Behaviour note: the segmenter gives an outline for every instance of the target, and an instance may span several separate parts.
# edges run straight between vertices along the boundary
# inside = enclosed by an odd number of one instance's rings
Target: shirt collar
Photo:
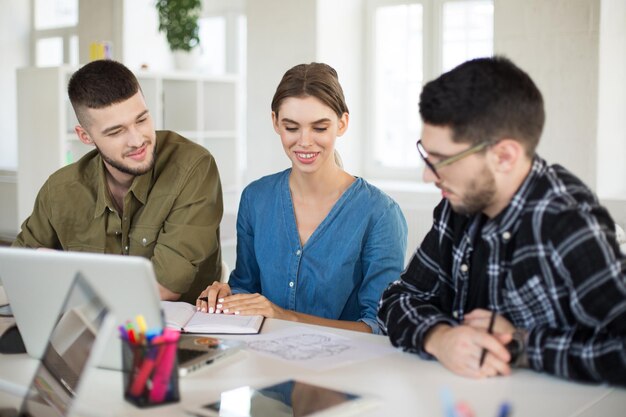
[[[103,214],[107,209],[113,211],[114,209],[108,189],[106,182],[105,167],[102,158],[99,153],[94,159],[97,169],[97,196],[94,213],[94,218],[96,218]]]
[[[547,167],[547,163],[537,155],[535,155],[532,162],[531,168],[525,179],[509,203],[503,211],[485,224],[483,231],[484,236],[495,233],[501,234],[507,241],[516,230],[522,215],[527,206],[527,203],[536,182],[539,177],[544,174]]]
[[[94,213],[94,218],[96,218],[103,214],[107,208],[112,211],[116,210],[114,205],[111,200],[111,198],[106,181],[106,168],[102,159],[101,155],[97,154],[95,161],[98,166],[98,183],[97,198]],[[142,205],[146,204],[148,194],[151,187],[155,166],[145,174],[135,177],[129,190]]]
[[[148,193],[151,186],[154,169],[154,165],[151,170],[144,174],[139,176],[136,176],[128,192],[132,192],[136,199],[142,203],[142,206],[146,204]]]

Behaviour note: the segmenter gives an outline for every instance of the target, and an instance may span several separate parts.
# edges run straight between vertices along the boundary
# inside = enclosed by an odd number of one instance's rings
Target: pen
[[[199,297],[198,300],[208,302],[208,297]]]
[[[488,334],[492,334],[493,332],[493,328],[495,321],[496,316],[496,312],[494,311],[493,310],[490,319],[488,330]],[[483,348],[480,359],[479,363],[479,367],[480,369],[483,365],[487,352],[488,351],[484,348]]]
[[[501,405],[498,412],[498,417],[507,417],[509,416],[511,411],[511,407],[509,403],[505,402],[501,404]]]

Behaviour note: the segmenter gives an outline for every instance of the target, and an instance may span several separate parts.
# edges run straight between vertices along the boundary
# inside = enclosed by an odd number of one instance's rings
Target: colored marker
[[[156,404],[163,402],[170,386],[170,376],[176,360],[177,342],[180,336],[178,331],[170,329],[164,329],[163,334],[163,345],[158,348],[164,351],[162,355],[160,353],[158,359],[155,364],[156,368],[152,381],[153,385],[149,397],[151,403]]]
[[[142,316],[144,315],[139,315],[136,317],[136,321],[138,325],[139,329],[141,333],[145,334],[147,330],[147,325],[144,317]]]
[[[498,412],[498,417],[509,417],[511,413],[511,407],[509,403],[507,402],[505,402],[501,404]]]
[[[447,387],[443,387],[440,392],[440,397],[443,405],[444,411],[444,417],[456,417],[456,414],[454,404],[453,396],[451,390]]]

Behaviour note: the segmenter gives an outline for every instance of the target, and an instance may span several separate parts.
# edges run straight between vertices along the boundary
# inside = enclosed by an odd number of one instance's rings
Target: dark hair
[[[493,141],[505,137],[516,139],[525,147],[527,155],[532,157],[541,135],[545,119],[543,100],[542,95],[530,77],[507,58],[497,56],[492,58],[483,58],[467,61],[425,85],[420,96],[419,110],[424,123],[440,126],[447,126],[452,129],[454,141],[475,144],[488,140]]]
[[[85,112],[86,108],[95,109],[107,107],[113,104],[125,101],[140,91],[140,86],[134,74],[121,63],[111,60],[96,60],[85,65],[73,74],[69,81],[68,88],[68,95],[77,117],[81,125],[85,122],[86,116]]]
[[[302,97],[311,96],[316,98],[328,106],[341,118],[344,113],[349,113],[345,100],[341,85],[339,84],[337,72],[329,65],[322,63],[310,63],[297,65],[288,70],[282,78],[277,88],[272,101],[271,106],[272,111],[277,114],[280,106],[285,99],[292,97]]]

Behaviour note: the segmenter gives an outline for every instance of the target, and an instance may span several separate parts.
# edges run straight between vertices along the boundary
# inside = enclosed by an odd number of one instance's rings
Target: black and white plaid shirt
[[[516,327],[528,330],[528,354],[530,368],[573,379],[626,384],[626,261],[616,243],[613,220],[593,194],[577,177],[558,165],[549,166],[540,157],[535,157],[531,171],[505,210],[485,224],[480,232],[489,249],[486,268],[489,309],[500,313]],[[418,354],[424,358],[433,358],[423,350],[424,336],[438,322],[457,326],[464,318],[474,239],[480,215],[467,217],[453,212],[448,200],[443,200],[434,210],[434,224],[401,276],[384,291],[377,318],[394,345]]]

